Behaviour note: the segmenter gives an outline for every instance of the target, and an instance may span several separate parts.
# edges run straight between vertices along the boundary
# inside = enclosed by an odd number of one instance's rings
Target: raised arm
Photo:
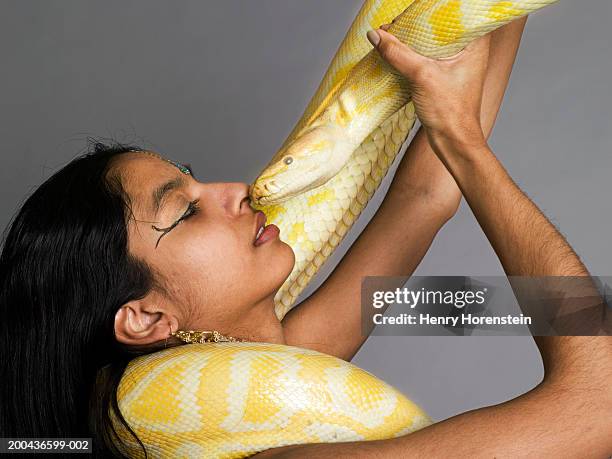
[[[473,457],[560,457],[603,458],[612,455],[612,385],[612,337],[541,337],[537,342],[545,363],[545,378],[535,389],[511,401],[462,414],[403,437],[380,441],[294,446],[265,452],[257,457],[291,458],[356,457],[368,458]],[[508,274],[531,276],[588,276],[588,272],[566,241],[538,209],[513,182],[486,144],[479,121],[480,103],[489,44],[486,39],[480,40],[459,56],[444,62],[434,61],[417,55],[383,32],[379,32],[381,38],[378,48],[386,59],[409,78],[418,114],[436,153],[452,173]]]
[[[402,158],[385,199],[373,218],[333,272],[317,291],[288,314],[283,321],[286,343],[315,349],[347,360],[351,359],[366,339],[362,334],[360,319],[360,294],[362,277],[375,275],[403,276],[412,274],[426,253],[439,229],[454,215],[460,201],[461,195],[455,181],[431,149],[425,132],[420,129]],[[490,56],[482,102],[482,126],[487,135],[490,133],[502,101],[519,45],[526,19],[525,17],[491,33]]]

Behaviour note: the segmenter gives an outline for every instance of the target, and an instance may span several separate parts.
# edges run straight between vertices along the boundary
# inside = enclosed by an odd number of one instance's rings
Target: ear
[[[178,323],[176,319],[161,307],[151,304],[151,300],[146,297],[145,298],[128,302],[121,307],[116,313],[114,326],[116,339],[122,343],[130,345],[145,345],[164,340],[168,338],[172,330],[176,331],[178,327]]]

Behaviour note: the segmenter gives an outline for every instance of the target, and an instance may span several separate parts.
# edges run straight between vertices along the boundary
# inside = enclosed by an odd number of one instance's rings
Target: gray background
[[[362,0],[228,0],[210,1],[108,0],[104,2],[77,0],[35,1],[0,1],[0,152],[1,222],[3,228],[26,194],[83,149],[87,136],[100,136],[135,142],[172,158],[192,163],[199,179],[207,181],[251,181],[275,151],[300,116]],[[609,27],[612,5],[608,0],[564,1],[530,19],[511,83],[491,143],[508,170],[567,237],[594,274],[611,275],[612,245],[608,242],[612,221],[609,205],[612,137],[610,75],[612,71],[612,32]],[[535,386],[543,375],[539,356],[531,338],[447,338],[371,337],[353,361],[404,391],[438,420],[466,410],[507,400]],[[416,273],[423,275],[501,275],[499,263],[466,205],[442,231]],[[355,228],[360,229],[380,200],[380,192]]]

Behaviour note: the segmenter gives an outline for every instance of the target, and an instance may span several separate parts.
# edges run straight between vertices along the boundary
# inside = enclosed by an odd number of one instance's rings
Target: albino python
[[[421,54],[431,57],[448,57],[462,50],[470,41],[556,0],[366,0],[346,35],[309,106],[284,144],[251,187],[252,202],[281,230],[280,238],[292,246],[296,256],[295,268],[275,297],[277,318],[282,319],[306,285],[337,246],[366,205],[399,152],[414,123],[416,117],[405,80],[382,61],[366,39],[364,33],[396,18],[389,31]],[[381,439],[410,433],[432,423],[425,413],[398,391],[368,373],[344,361],[314,351],[287,346],[262,343],[209,343],[175,347],[134,359],[127,368],[117,391],[121,412],[145,446],[149,457],[245,457],[273,447],[295,444]],[[120,435],[129,446],[131,457],[143,457],[140,447],[119,425]]]

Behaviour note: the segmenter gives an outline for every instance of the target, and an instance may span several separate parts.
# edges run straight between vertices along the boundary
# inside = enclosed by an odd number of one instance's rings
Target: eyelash
[[[194,215],[199,211],[199,200],[194,200],[189,203],[187,208],[183,215],[176,220],[173,224],[166,228],[159,228],[152,224],[152,228],[158,231],[163,233],[158,239],[155,247],[157,247],[162,237],[166,235],[170,231],[176,227],[179,224]]]

